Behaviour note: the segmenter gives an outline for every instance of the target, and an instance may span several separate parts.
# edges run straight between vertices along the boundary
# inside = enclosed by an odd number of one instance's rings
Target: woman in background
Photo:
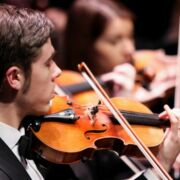
[[[107,72],[111,71],[117,65],[128,62],[131,62],[133,54],[135,50],[133,36],[133,15],[122,5],[118,5],[111,1],[103,0],[95,1],[97,0],[88,1],[84,0],[80,0],[75,3],[72,7],[69,13],[68,20],[66,28],[65,37],[65,52],[64,57],[66,64],[66,68],[69,69],[77,70],[76,66],[80,61],[85,61],[95,75],[100,75]]]

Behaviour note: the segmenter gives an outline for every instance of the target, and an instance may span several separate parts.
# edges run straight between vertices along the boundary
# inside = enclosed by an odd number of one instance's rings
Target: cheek
[[[38,70],[36,74],[34,74],[32,78],[34,79],[34,85],[36,83],[38,87],[38,84],[45,84],[50,81],[51,81],[51,71],[48,69],[42,68]]]
[[[118,48],[113,46],[114,47],[110,46],[107,46],[105,47],[98,52],[100,58],[103,62],[103,63],[105,62],[112,68],[117,65],[120,64],[122,59],[121,56],[120,52]]]
[[[112,54],[111,50],[113,50],[109,45],[104,43],[105,44],[101,43],[98,43],[95,47],[95,53],[96,57],[98,57],[100,59],[105,59],[102,61],[111,61],[108,59],[111,59]]]
[[[94,47],[95,55],[95,62],[101,69],[102,67],[104,72],[108,72],[110,71],[116,66],[122,63],[123,59],[121,56],[120,51],[118,47],[119,46],[112,45],[103,41],[104,42],[100,42],[100,41],[96,43]]]
[[[120,44],[116,45],[113,45],[115,46],[109,45],[104,52],[104,55],[107,61],[114,66],[121,64],[122,64],[129,61],[126,56],[126,51],[124,51],[124,50],[121,46]]]
[[[49,106],[49,102],[51,98],[52,89],[51,89],[47,86],[44,84],[40,84],[40,82],[37,86],[37,84],[32,84],[31,88],[29,90],[26,95],[28,103],[31,109],[32,108],[34,111],[38,110],[36,111],[44,112],[44,108],[46,110]]]
[[[40,72],[42,73],[37,74],[32,77],[31,86],[31,91],[33,94],[33,96],[37,96],[42,95],[44,94],[46,97],[46,93],[50,91],[51,89],[51,84],[50,86],[51,81],[51,77],[49,72],[48,74],[46,71],[46,73],[43,71]]]
[[[116,64],[114,61],[114,60],[111,54],[107,53],[107,50],[106,53],[104,53],[98,52],[95,59],[95,62],[94,62],[97,68],[98,67],[102,71],[101,74],[106,73],[112,70]]]

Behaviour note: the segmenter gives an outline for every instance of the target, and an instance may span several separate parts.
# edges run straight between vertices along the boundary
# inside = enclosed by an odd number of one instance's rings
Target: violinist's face
[[[24,110],[27,110],[27,114],[30,113],[28,114],[38,115],[47,112],[49,108],[49,102],[52,97],[53,97],[54,93],[54,89],[55,85],[54,80],[56,77],[60,75],[61,71],[57,66],[53,60],[54,53],[54,49],[51,43],[50,39],[48,39],[48,41],[43,45],[41,49],[40,54],[35,61],[35,62],[32,63],[31,68],[31,75],[29,84],[28,89],[26,92],[22,92],[21,97],[22,95],[21,101],[21,105]]]
[[[118,17],[115,17],[114,19],[107,24],[106,28],[102,35],[99,37],[95,43],[95,46],[94,46],[97,58],[96,61],[98,65],[104,72],[100,73],[104,73],[112,70],[114,66],[127,62],[131,61],[134,50],[135,50],[133,38],[133,22],[129,19],[122,19]]]

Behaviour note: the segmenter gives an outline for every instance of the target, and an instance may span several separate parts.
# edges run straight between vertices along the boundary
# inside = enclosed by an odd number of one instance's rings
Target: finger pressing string
[[[159,118],[163,119],[167,120],[165,119],[169,119],[169,116],[166,110],[164,111],[159,114]],[[165,106],[165,105],[164,104],[164,106]]]
[[[169,109],[171,108],[167,105],[165,105],[164,108],[168,115],[171,123],[171,131],[172,129],[173,133],[177,133],[178,129],[178,121],[179,121],[177,117],[175,115],[175,111],[174,113],[172,109]]]

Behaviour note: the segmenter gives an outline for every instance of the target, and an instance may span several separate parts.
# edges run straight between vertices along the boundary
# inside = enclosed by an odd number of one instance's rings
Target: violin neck
[[[67,92],[67,94],[75,94],[90,90],[92,90],[92,88],[89,84],[88,82],[84,82],[75,84],[71,85],[67,85],[60,88],[65,92]],[[104,82],[99,78],[98,77],[98,82],[103,86],[105,86],[105,82]]]
[[[170,121],[165,121],[160,119],[157,114],[150,114],[135,112],[130,112],[121,110],[122,115],[126,118],[129,123],[135,125],[141,125],[157,127],[170,127]],[[116,124],[116,123],[119,124],[115,118],[116,117],[110,116],[111,120]]]

